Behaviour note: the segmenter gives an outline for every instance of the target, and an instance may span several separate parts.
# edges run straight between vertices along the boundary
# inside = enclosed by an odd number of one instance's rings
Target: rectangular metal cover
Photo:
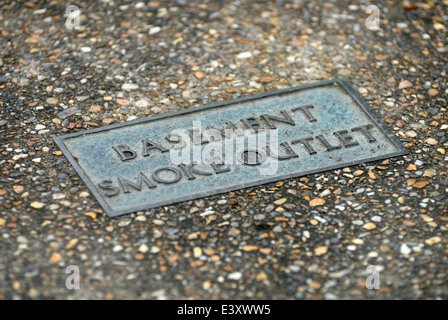
[[[276,91],[176,112],[66,135],[54,139],[107,214],[111,217],[271,182],[406,154],[407,150],[351,86],[342,78],[299,87]]]

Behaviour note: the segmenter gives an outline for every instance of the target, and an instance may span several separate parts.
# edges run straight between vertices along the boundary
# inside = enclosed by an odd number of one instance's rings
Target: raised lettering
[[[356,141],[355,141],[351,135],[349,135],[347,130],[340,130],[342,131],[338,131],[334,132],[334,136],[335,135],[339,138],[346,148],[356,146],[357,146],[360,144]]]
[[[143,155],[144,157],[149,156],[149,151],[155,149],[157,149],[161,151],[162,153],[166,152],[170,151],[169,150],[153,142],[146,139],[144,139],[142,140],[143,146]]]
[[[204,138],[201,132],[198,130],[189,129],[187,131],[192,140],[194,145],[200,145],[209,143],[210,141],[204,139]]]
[[[213,175],[211,174],[213,173],[201,171],[194,168],[192,167],[196,164],[193,164],[195,163],[187,165],[183,164],[179,164],[179,167],[184,171],[187,176],[189,180],[194,180],[196,177],[192,173],[205,176]]]
[[[98,184],[99,187],[106,190],[113,190],[110,192],[105,192],[105,195],[108,197],[112,197],[119,194],[120,193],[120,189],[114,186],[110,185],[113,182],[110,180],[104,180]]]
[[[272,122],[272,120],[289,124],[293,126],[295,125],[295,123],[292,119],[287,112],[282,110],[282,111],[279,112],[283,115],[283,118],[266,114],[262,114],[260,117],[265,119],[266,121],[269,125],[271,129],[275,129],[277,128]]]
[[[226,129],[229,129],[233,131],[237,136],[241,136],[245,134],[244,133],[241,129],[237,128],[233,122],[229,121],[228,123],[227,121],[227,125]]]
[[[362,133],[367,139],[369,143],[375,142],[377,140],[370,134],[371,133],[367,130],[373,128],[373,125],[371,124],[366,124],[368,125],[359,126],[351,129],[352,132],[358,131],[362,132]]]
[[[257,132],[257,131],[261,126],[259,121],[254,117],[247,117],[249,118],[244,118],[240,120],[244,123],[245,123],[248,128]]]
[[[147,188],[154,188],[157,186],[151,182],[142,172],[139,172],[137,176],[137,181],[136,183],[132,182],[127,179],[121,177],[117,178],[122,186],[124,193],[129,193],[131,192],[129,188],[130,187],[131,187],[139,191],[141,191],[143,182],[149,187]]]
[[[244,150],[239,153],[239,160],[245,164],[248,165],[258,165],[262,163],[266,160],[266,155],[262,150],[254,149],[250,149],[248,150]]]
[[[299,157],[293,150],[290,145],[286,142],[283,142],[278,145],[284,148],[286,152],[286,155],[282,155],[274,154],[270,148],[268,147],[270,146],[266,146],[266,150],[269,156],[270,156],[275,159],[281,160],[285,160],[293,158]]]
[[[323,135],[319,135],[315,137],[322,143],[322,144],[326,149],[326,151],[332,151],[338,149],[339,149],[343,146],[340,145],[336,146],[332,146]]]
[[[181,179],[182,175],[180,171],[176,168],[172,167],[162,167],[153,172],[152,177],[156,182],[164,184],[172,184],[177,182]],[[171,180],[160,178],[159,174],[163,171],[168,171],[174,173],[175,177]]]
[[[310,113],[309,109],[313,109],[315,107],[312,105],[303,105],[305,106],[300,106],[292,109],[293,112],[298,110],[302,112],[310,122],[315,122],[318,120]]]
[[[165,137],[170,143],[180,143],[173,146],[173,149],[181,149],[185,147],[186,147],[187,143],[177,134],[171,134]]]
[[[313,141],[315,139],[312,137],[306,137],[304,138],[296,139],[291,142],[292,144],[296,144],[301,143],[305,148],[305,150],[310,154],[308,155],[313,155],[317,153],[309,143],[309,141]]]
[[[112,147],[119,155],[122,161],[125,161],[133,159],[137,156],[137,153],[133,150],[131,150],[129,146],[122,144],[124,145],[119,145],[115,147]]]
[[[207,127],[203,135],[208,134],[209,138],[214,138],[211,140],[216,141],[218,141],[223,139],[224,138],[230,138],[231,136],[225,131],[230,131],[228,130],[223,130],[217,129],[213,127]]]
[[[220,159],[218,160],[213,160],[210,164],[217,175],[218,174],[219,174],[231,171],[230,170],[230,168],[225,166],[224,162]]]

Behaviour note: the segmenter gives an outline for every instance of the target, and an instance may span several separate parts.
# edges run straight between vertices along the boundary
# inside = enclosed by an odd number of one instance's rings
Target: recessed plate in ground
[[[56,137],[55,141],[108,215],[115,216],[267,183],[402,155],[408,152],[387,126],[344,79],[336,79],[305,86],[266,93],[200,107]]]

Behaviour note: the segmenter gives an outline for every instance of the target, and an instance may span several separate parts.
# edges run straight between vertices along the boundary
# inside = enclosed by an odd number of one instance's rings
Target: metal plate
[[[115,216],[271,182],[406,154],[407,150],[373,111],[344,79],[337,79],[300,87],[287,89],[152,117],[57,137],[55,141],[109,216]]]

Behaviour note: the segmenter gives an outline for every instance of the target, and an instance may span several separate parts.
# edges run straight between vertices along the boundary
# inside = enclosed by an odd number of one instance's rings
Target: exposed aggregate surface
[[[448,1],[405,2],[401,1],[182,1],[72,1],[82,10],[80,30],[66,29],[66,1],[0,1],[0,299],[446,299],[448,295],[448,168],[447,141]],[[344,76],[403,142],[410,155],[321,173],[113,218],[107,217],[51,138],[56,136],[216,102]],[[380,31],[367,30],[365,8],[372,3],[380,8]],[[380,265],[381,289],[366,289],[367,265]],[[80,290],[68,290],[65,285],[68,265],[78,265],[80,272]]]

